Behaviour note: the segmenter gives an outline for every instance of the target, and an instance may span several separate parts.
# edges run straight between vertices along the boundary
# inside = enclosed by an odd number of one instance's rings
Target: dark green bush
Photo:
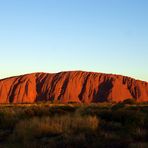
[[[127,98],[129,99],[126,99],[121,103],[126,104],[127,104],[131,105],[136,104],[136,99],[132,98]]]
[[[99,112],[98,117],[106,121],[112,121],[121,123],[123,125],[138,126],[143,126],[144,124],[145,118],[145,114],[141,112],[137,111],[129,110],[127,110],[123,108],[124,109],[120,109],[111,111],[103,111]]]
[[[125,107],[125,104],[121,102],[116,104],[112,107],[112,110],[117,110]]]

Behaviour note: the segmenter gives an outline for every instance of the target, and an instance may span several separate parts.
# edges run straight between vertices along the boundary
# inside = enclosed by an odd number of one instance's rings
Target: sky
[[[148,4],[148,0],[0,0],[0,79],[11,76],[35,72],[58,72],[63,71],[78,70],[99,72],[126,75],[138,79],[148,81]]]

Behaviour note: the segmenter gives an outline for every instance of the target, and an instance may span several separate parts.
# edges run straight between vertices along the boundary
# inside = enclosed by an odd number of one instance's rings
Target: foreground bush
[[[131,105],[136,104],[136,99],[132,98],[130,98],[125,100],[124,99],[123,104],[127,104]]]

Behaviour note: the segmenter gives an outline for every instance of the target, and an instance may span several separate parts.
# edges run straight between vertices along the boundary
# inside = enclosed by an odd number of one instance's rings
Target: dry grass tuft
[[[93,131],[97,129],[98,127],[99,122],[97,118],[97,117],[88,116],[84,117],[80,116],[76,116],[64,115],[66,116],[62,116],[58,117],[59,116],[51,117],[46,117],[40,118],[36,117],[28,120],[23,120],[16,124],[16,127],[13,134],[12,139],[17,139],[20,141],[24,142],[29,140],[33,140],[35,138],[49,137],[53,136],[57,136],[63,134],[72,134],[76,132],[80,133],[80,132],[84,131],[83,132]]]

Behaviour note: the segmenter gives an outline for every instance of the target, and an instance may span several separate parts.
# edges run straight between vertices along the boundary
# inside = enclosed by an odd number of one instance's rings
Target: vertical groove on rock
[[[16,89],[19,84],[19,80],[18,83],[14,84],[14,87],[13,85],[11,92],[10,90],[11,94],[9,95],[10,97],[9,98],[9,102],[12,103],[13,103]]]
[[[65,79],[62,85],[60,95],[58,96],[58,100],[64,99],[62,98],[61,98],[64,94],[66,91],[69,80],[70,76],[70,74],[68,74],[68,75]]]
[[[87,74],[86,79],[85,77],[84,82],[80,93],[78,97],[79,97],[80,101],[82,101],[83,97],[84,92],[85,94],[86,87],[90,74]]]
[[[20,77],[16,78],[16,79],[13,84],[12,84],[8,94],[9,98],[9,102],[12,103],[13,103],[15,91],[19,82]]]
[[[113,86],[113,82],[112,84],[113,79],[111,78],[112,79],[107,79],[105,76],[105,81],[100,84],[99,87],[98,92],[94,92],[94,96],[95,102],[102,102],[107,101],[109,94]]]
[[[61,77],[61,73],[57,73],[57,75],[56,73],[52,80],[51,85],[51,87],[49,91],[49,95],[53,93],[55,89],[57,83]],[[55,98],[55,96],[50,96],[50,98]]]
[[[36,97],[36,101],[40,101],[48,99],[49,98],[46,98],[48,92],[47,89],[45,93],[41,93],[41,90],[48,77],[48,75],[46,74],[42,74],[39,76],[40,75],[36,75],[36,90],[37,96]]]

